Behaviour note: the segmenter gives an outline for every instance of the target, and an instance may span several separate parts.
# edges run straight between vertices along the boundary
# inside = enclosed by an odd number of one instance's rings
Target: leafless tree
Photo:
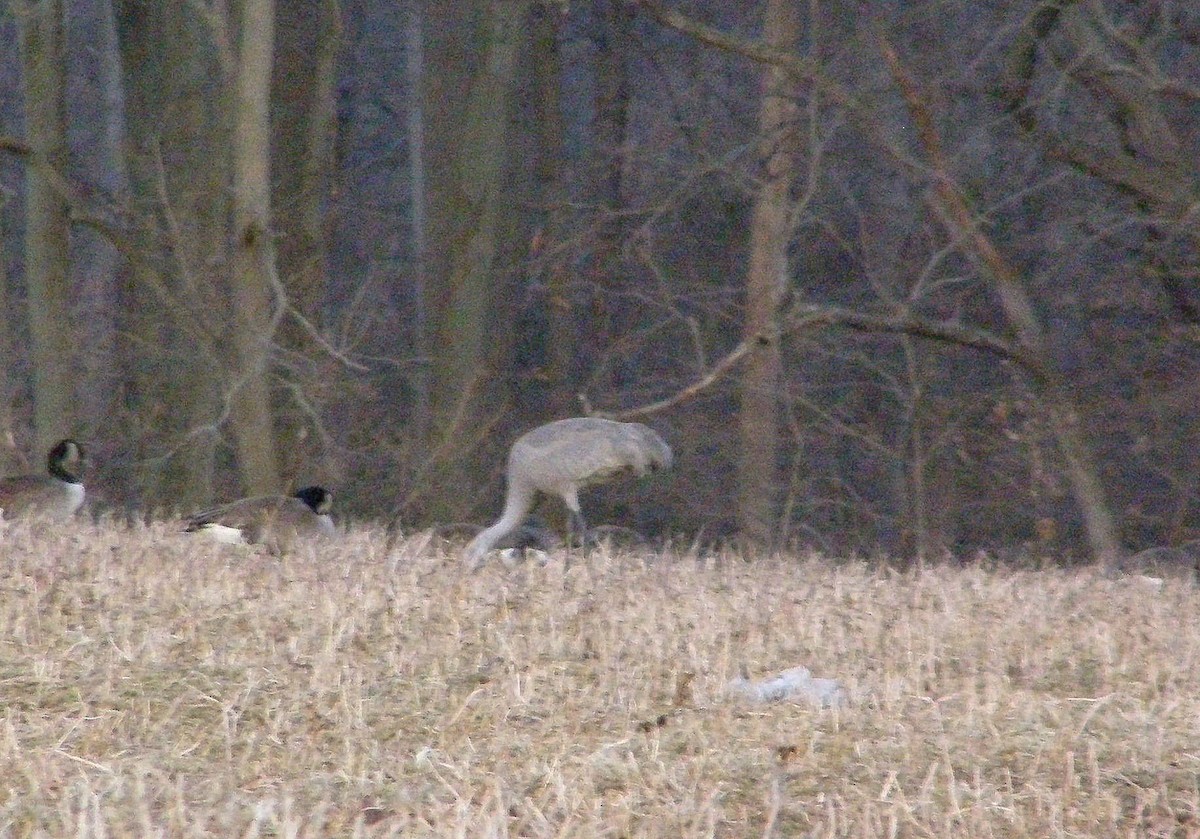
[[[67,202],[50,181],[45,168],[34,168],[29,172],[26,205],[26,236],[25,255],[28,296],[27,306],[33,374],[35,449],[48,450],[57,440],[71,433],[75,418],[76,387],[74,342],[70,311]],[[25,5],[20,11],[21,50],[25,87],[25,116],[29,146],[47,167],[61,170],[67,161],[65,81],[65,3],[57,1]]]

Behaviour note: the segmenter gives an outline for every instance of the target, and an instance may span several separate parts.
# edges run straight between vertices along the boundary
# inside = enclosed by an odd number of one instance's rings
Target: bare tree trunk
[[[272,127],[273,215],[278,246],[278,272],[290,306],[310,324],[319,325],[328,283],[324,211],[331,177],[336,100],[336,62],[342,30],[337,0],[296,0],[278,5],[276,57],[273,70]],[[314,422],[311,396],[318,388],[313,367],[303,363],[276,366],[275,375],[286,379],[291,397],[279,400],[276,421],[277,438],[281,441],[284,476],[290,478],[309,468],[315,453],[307,450],[312,442],[323,440],[323,434],[309,432]],[[308,327],[292,316],[281,322],[277,343],[300,363],[313,342]]]
[[[1094,460],[1083,433],[1078,412],[1066,382],[1054,364],[1033,305],[1017,272],[977,223],[963,192],[954,179],[929,108],[893,47],[883,36],[879,35],[882,51],[913,117],[918,138],[930,162],[933,186],[950,227],[991,277],[1002,307],[1028,359],[1034,363],[1039,396],[1047,412],[1050,425],[1067,466],[1068,476],[1084,519],[1090,545],[1096,560],[1107,565],[1120,557],[1121,551],[1118,529]]]
[[[795,83],[789,75],[773,66],[766,71],[759,120],[761,151],[764,161],[762,182],[755,200],[751,222],[749,264],[747,269],[744,335],[755,347],[746,360],[741,381],[741,403],[739,411],[739,456],[737,470],[737,523],[740,534],[758,544],[769,545],[776,536],[779,429],[780,348],[779,311],[788,278],[787,250],[790,238],[790,192],[795,176],[791,137],[799,111],[794,98]],[[763,29],[766,41],[776,49],[794,49],[799,37],[799,5],[788,0],[769,0]]]
[[[93,224],[72,224],[70,281],[73,288],[73,311],[76,327],[78,416],[84,419],[83,428],[94,444],[89,479],[105,486],[106,500],[119,504],[132,498],[131,471],[122,459],[111,457],[113,438],[105,431],[95,437],[90,429],[105,430],[120,427],[124,406],[117,397],[122,377],[117,353],[118,277],[123,264],[118,244]],[[88,3],[73,3],[68,18],[68,41],[88,44],[87,50],[73,50],[71,61],[75,69],[71,85],[85,85],[87,101],[74,100],[69,110],[68,132],[72,143],[72,179],[108,196],[125,196],[127,183],[124,173],[124,109],[121,66],[112,0],[94,0]],[[82,210],[74,195],[67,193],[72,214]]]
[[[603,229],[601,246],[619,250],[623,227],[617,214],[623,203],[623,185],[627,165],[627,140],[631,86],[627,64],[631,58],[633,8],[619,0],[593,0],[592,11],[596,41],[596,108],[594,132],[597,156],[596,165],[597,195],[600,204],[609,214]]]
[[[919,562],[930,560],[948,550],[955,540],[953,519],[955,471],[940,451],[936,441],[952,421],[936,412],[936,402],[928,396],[928,375],[922,346],[910,336],[902,334],[898,339],[905,361],[909,406],[906,423],[907,433],[904,463],[904,480],[896,495],[903,500],[906,523],[901,532],[900,548]]]
[[[578,409],[575,399],[576,386],[575,351],[577,336],[568,267],[565,259],[538,253],[542,241],[557,243],[563,241],[560,216],[564,132],[560,93],[562,65],[558,39],[557,8],[540,5],[535,7],[532,31],[531,60],[537,153],[534,175],[534,204],[542,209],[543,223],[536,236],[533,256],[542,263],[547,291],[547,317],[545,374],[550,387],[547,416],[564,417]]]
[[[238,56],[234,82],[233,177],[233,225],[231,297],[233,307],[232,342],[237,362],[236,379],[231,396],[233,427],[244,490],[253,494],[279,491],[282,487],[275,445],[269,386],[270,358],[277,319],[272,316],[272,297],[275,286],[275,258],[270,221],[270,140],[269,108],[274,26],[273,0],[244,0],[238,25]]]
[[[295,0],[278,5],[277,40],[273,74],[271,110],[272,169],[276,176],[272,203],[277,210],[275,225],[279,243],[277,259],[280,278],[288,292],[289,303],[309,318],[314,318],[326,288],[324,220],[322,213],[332,161],[336,101],[336,61],[340,40],[341,26],[336,0]],[[303,341],[304,331],[285,325],[282,335],[290,346]]]
[[[21,464],[19,459],[14,424],[13,393],[8,364],[0,365],[0,475],[14,474]],[[13,358],[12,326],[9,318],[7,261],[4,244],[5,240],[5,230],[0,225],[0,358]]]
[[[36,166],[27,172],[26,270],[34,393],[34,422],[37,451],[47,451],[56,440],[71,433],[75,422],[74,332],[70,314],[70,290],[68,286],[68,204]],[[65,104],[64,7],[62,0],[50,0],[28,5],[19,17],[25,89],[25,111],[29,146],[52,167],[62,173],[67,161]]]
[[[148,7],[116,0],[113,9],[123,73],[126,133],[124,166],[131,200],[131,239],[136,257],[122,272],[119,291],[118,345],[127,413],[121,430],[133,458],[133,481],[143,504],[187,509],[211,502],[218,420],[223,409],[220,381],[225,372],[227,358],[216,348],[223,335],[227,299],[223,280],[228,242],[228,122],[223,113],[228,99],[225,80],[205,57],[211,55],[211,33],[189,8],[167,3]]]
[[[508,156],[510,108],[513,100],[515,67],[525,40],[528,3],[523,0],[501,0],[485,4],[478,44],[482,58],[463,89],[464,106],[447,182],[441,180],[436,198],[443,225],[448,207],[455,209],[450,225],[429,232],[442,238],[436,244],[446,260],[438,265],[431,259],[430,268],[441,267],[447,272],[437,278],[443,289],[435,330],[437,354],[433,360],[433,413],[445,430],[463,418],[471,418],[476,412],[489,365],[489,348],[493,341],[500,262],[506,221],[502,214],[506,199],[505,178]],[[450,57],[443,52],[437,67],[430,66],[425,79]]]
[[[425,360],[429,407],[430,450],[437,452],[457,414],[452,400],[456,390],[476,383],[463,383],[451,368],[448,357],[459,349],[444,342],[453,336],[452,321],[461,320],[454,294],[455,261],[461,259],[467,237],[474,226],[469,197],[480,192],[461,184],[461,159],[468,155],[466,133],[472,84],[479,74],[487,44],[486,28],[478,22],[488,16],[489,0],[472,0],[449,4],[434,0],[421,2],[421,24],[423,28],[420,109],[423,116],[420,172],[427,190],[421,199],[424,239],[423,260],[424,297],[420,309],[424,319],[424,334],[417,336],[428,355]]]
[[[409,150],[409,171],[413,257],[412,278],[414,293],[413,342],[418,361],[414,377],[413,433],[417,440],[429,440],[432,426],[431,385],[431,346],[429,312],[429,273],[428,254],[429,240],[426,208],[428,179],[426,169],[424,88],[425,82],[424,38],[424,18],[421,2],[411,2],[408,9],[405,24],[405,46],[406,54],[405,77],[409,92],[406,113],[406,132]]]
[[[629,202],[627,181],[631,168],[629,133],[630,105],[633,95],[631,66],[637,47],[633,37],[634,5],[617,0],[591,0],[591,33],[594,46],[594,112],[587,183],[594,212],[594,220],[585,245],[587,254],[586,295],[580,300],[577,336],[574,340],[583,367],[607,353],[614,340],[612,325],[614,308],[610,290],[621,285],[628,270],[623,261],[624,246],[629,236],[629,220],[624,212]],[[602,391],[616,389],[612,367],[603,367],[604,378],[589,377],[590,387]]]

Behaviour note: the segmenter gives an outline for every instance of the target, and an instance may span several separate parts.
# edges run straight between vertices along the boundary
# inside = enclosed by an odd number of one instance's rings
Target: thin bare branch
[[[599,417],[624,421],[660,413],[692,398],[715,384],[732,370],[754,348],[756,341],[744,340],[706,373],[684,388],[667,398],[645,405],[616,412],[591,410],[585,395],[581,394],[580,399],[586,413]]]
[[[796,332],[820,326],[838,326],[869,332],[900,333],[984,351],[1016,363],[1034,375],[1038,375],[1039,365],[1026,351],[986,330],[957,322],[924,319],[907,311],[888,313],[859,311],[836,306],[797,304],[785,313],[784,326],[785,332]]]
[[[920,145],[930,162],[932,186],[948,227],[962,237],[966,249],[990,276],[1005,315],[1017,335],[1021,352],[1034,376],[1060,451],[1067,463],[1075,498],[1083,515],[1094,556],[1100,563],[1111,563],[1122,553],[1116,525],[1098,469],[1081,429],[1080,419],[1067,382],[1053,366],[1040,321],[1019,272],[997,247],[978,222],[963,191],[956,180],[927,99],[882,29],[875,29],[876,43],[909,110]]]
[[[71,221],[94,230],[106,238],[123,257],[132,262],[137,261],[137,251],[122,227],[111,219],[118,214],[113,206],[99,212],[92,207],[83,190],[76,186],[43,156],[23,141],[7,136],[0,135],[0,151],[7,152],[24,161],[44,178],[51,187],[68,205]]]
[[[827,95],[831,95],[836,101],[843,102],[850,98],[842,86],[824,74],[819,62],[813,61],[786,50],[776,48],[762,42],[729,34],[668,7],[656,0],[633,0],[632,5],[646,12],[661,24],[685,34],[704,44],[765,64],[775,66],[798,78],[810,82]]]
[[[782,329],[787,334],[820,327],[844,327],[869,332],[900,333],[984,351],[1016,363],[1032,375],[1038,376],[1040,368],[1035,359],[1022,349],[985,330],[956,322],[927,320],[909,312],[881,313],[857,311],[840,307],[802,304],[788,308],[782,320]],[[762,336],[742,341],[710,369],[690,384],[666,398],[647,404],[619,411],[595,410],[584,393],[579,398],[585,414],[624,421],[660,413],[688,401],[716,384],[761,343]]]
[[[333,346],[309,320],[294,306],[285,300],[284,309],[310,336],[313,340],[324,352],[349,369],[359,372],[370,372],[368,367],[352,360],[344,352]]]
[[[231,35],[229,13],[224,4],[219,2],[205,2],[205,0],[187,0],[187,5],[193,8],[209,28],[224,79],[232,81],[237,71],[237,56]]]

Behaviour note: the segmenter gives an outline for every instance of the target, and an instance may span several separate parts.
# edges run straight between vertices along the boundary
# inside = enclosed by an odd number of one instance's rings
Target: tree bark
[[[738,530],[743,537],[761,545],[772,545],[777,529],[777,507],[779,427],[779,395],[781,374],[779,312],[788,279],[788,247],[790,239],[790,194],[795,175],[792,136],[798,114],[794,80],[777,67],[765,70],[759,117],[760,153],[764,162],[761,184],[755,199],[751,221],[749,263],[747,272],[744,335],[754,348],[745,362],[740,388],[739,443],[736,509]],[[800,26],[798,4],[784,0],[768,0],[763,35],[772,47],[783,50],[796,48]]]
[[[252,495],[282,490],[274,437],[269,382],[271,351],[278,319],[272,308],[275,289],[275,252],[270,217],[270,132],[269,109],[274,24],[273,0],[243,0],[239,24],[237,67],[234,81],[233,176],[233,227],[231,297],[233,306],[232,339],[237,368],[231,399],[233,427],[243,488]]]
[[[326,290],[324,208],[331,168],[336,106],[336,60],[340,39],[341,24],[335,0],[296,0],[278,5],[276,59],[273,63],[271,114],[272,170],[274,174],[273,206],[279,209],[275,223],[278,242],[277,262],[280,279],[288,292],[288,303],[314,321]],[[303,331],[284,325],[283,336],[289,344],[304,343]]]
[[[216,348],[223,335],[227,303],[224,276],[228,235],[228,133],[226,81],[204,57],[211,54],[211,35],[189,8],[171,4],[145,5],[117,0],[114,10],[123,77],[126,133],[124,168],[131,200],[129,263],[122,272],[119,286],[118,342],[126,415],[121,431],[133,455],[134,484],[143,504],[191,510],[212,501],[217,427],[223,408],[220,383],[228,358]]]
[[[918,139],[930,162],[934,190],[948,225],[991,278],[1006,316],[1016,332],[1018,342],[1033,367],[1038,392],[1064,460],[1075,497],[1083,516],[1092,552],[1098,562],[1108,564],[1116,561],[1122,553],[1118,530],[1097,466],[1085,439],[1077,409],[1069,394],[1069,386],[1055,366],[1032,302],[1016,270],[1002,255],[977,222],[964,193],[955,180],[929,108],[895,50],[883,35],[878,35],[884,57],[912,115]]]
[[[28,170],[25,259],[34,402],[34,426],[37,452],[45,452],[59,439],[73,433],[75,418],[74,330],[71,315],[68,269],[68,204],[37,166]],[[19,14],[27,132],[30,147],[52,168],[62,173],[67,162],[65,98],[64,3],[60,0],[29,4],[23,14]]]
[[[433,181],[434,161],[430,159],[430,282],[437,284],[438,305],[428,307],[432,317],[435,353],[432,362],[432,413],[442,433],[477,414],[486,381],[494,332],[499,326],[496,316],[502,272],[500,258],[504,248],[506,193],[504,181],[508,165],[509,128],[517,59],[525,44],[528,3],[523,0],[496,0],[479,7],[478,47],[481,59],[465,80],[460,95],[465,110],[457,114],[443,102],[430,102],[440,83],[428,86],[425,103],[430,120],[451,120],[459,123],[447,172]],[[430,51],[426,82],[454,58],[454,50]],[[444,32],[449,20],[440,8],[430,26]],[[449,127],[443,123],[429,135],[430,150]]]
[[[606,245],[610,251],[619,250],[623,229],[618,213],[624,202],[623,185],[628,159],[627,139],[631,90],[628,68],[631,53],[633,10],[621,0],[593,0],[592,9],[596,42],[596,109],[594,126],[596,195],[600,207],[608,214],[600,234],[602,247]]]
[[[333,169],[333,144],[336,127],[337,57],[341,39],[341,24],[337,0],[297,0],[278,4],[271,107],[272,169],[274,176],[272,199],[279,279],[286,292],[287,305],[311,324],[319,324],[328,288],[326,223],[324,217]],[[307,400],[321,386],[312,367],[302,363],[276,368],[274,374],[287,380],[292,397],[278,400],[275,422],[277,440],[281,440],[284,475],[291,477],[308,468],[315,454],[306,450],[312,442],[324,439],[320,433],[309,433],[314,421]],[[277,343],[295,358],[302,359],[314,343],[307,327],[296,317],[285,317],[280,325]]]
[[[14,426],[13,392],[8,365],[0,365],[0,475],[15,474],[21,465]],[[9,280],[3,227],[0,225],[0,358],[12,358],[14,349],[8,299]]]
[[[124,128],[121,72],[111,0],[96,0],[71,3],[67,18],[67,42],[88,44],[86,49],[71,49],[69,90],[73,91],[68,112],[68,134],[71,146],[70,182],[86,186],[79,191],[93,195],[113,196],[124,195],[123,159]],[[114,348],[117,331],[116,279],[122,260],[115,242],[108,239],[104,231],[79,219],[80,206],[69,193],[62,195],[70,207],[71,237],[70,275],[76,331],[77,415],[85,421],[85,427],[112,428],[120,419],[120,407],[111,397],[121,382]],[[113,501],[128,495],[128,469],[110,468],[112,460],[98,452],[88,476],[106,483]],[[111,203],[92,197],[83,206],[107,210]]]
[[[533,128],[536,133],[536,163],[533,174],[533,203],[541,210],[542,222],[531,248],[532,261],[541,266],[546,288],[546,347],[544,370],[548,387],[547,416],[565,417],[576,410],[576,326],[568,260],[542,249],[563,242],[563,173],[564,129],[560,88],[562,68],[557,17],[560,13],[555,7],[541,5],[534,7],[530,58],[535,115]]]
[[[426,164],[426,112],[423,92],[425,83],[424,15],[421,2],[409,3],[405,23],[405,79],[408,90],[405,131],[409,149],[408,164],[412,238],[412,276],[414,305],[413,324],[413,346],[417,357],[413,380],[413,437],[423,441],[430,440],[432,425],[431,369],[432,346],[430,332],[429,261],[429,238],[427,216],[427,186],[429,182]]]
[[[591,0],[591,31],[594,48],[594,109],[586,183],[592,216],[590,229],[584,232],[585,280],[579,306],[578,334],[574,341],[583,368],[590,366],[593,360],[605,356],[615,340],[612,323],[619,316],[613,304],[613,290],[621,287],[629,269],[623,258],[631,227],[625,210],[630,202],[627,183],[631,167],[629,132],[631,100],[634,94],[630,68],[637,47],[633,35],[634,8],[621,0]],[[581,370],[580,377],[589,379],[589,388],[607,392],[617,388],[612,367],[604,366],[597,371]]]

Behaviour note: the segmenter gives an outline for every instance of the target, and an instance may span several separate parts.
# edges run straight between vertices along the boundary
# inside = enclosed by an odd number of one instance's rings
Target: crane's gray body
[[[573,527],[581,531],[585,526],[578,499],[579,489],[628,474],[640,477],[650,472],[671,468],[673,458],[671,449],[657,432],[642,424],[586,417],[555,421],[530,430],[513,444],[507,462],[507,491],[504,511],[500,519],[473,539],[466,549],[467,560],[474,567],[480,566],[484,555],[506,535],[522,525],[532,508],[539,492],[561,498],[570,512]]]

